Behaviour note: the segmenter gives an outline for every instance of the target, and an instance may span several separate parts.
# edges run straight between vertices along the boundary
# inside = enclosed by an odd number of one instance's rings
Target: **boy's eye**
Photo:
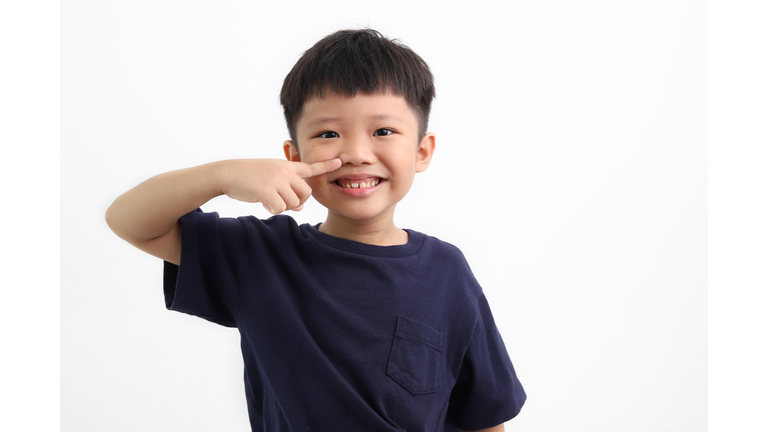
[[[383,128],[375,131],[373,135],[376,136],[385,136],[390,135],[394,133],[391,129]]]
[[[326,131],[328,132],[324,132],[318,135],[319,138],[336,138],[340,136],[335,132],[331,131]]]

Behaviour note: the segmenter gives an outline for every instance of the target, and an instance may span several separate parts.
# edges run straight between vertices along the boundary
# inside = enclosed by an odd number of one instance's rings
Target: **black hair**
[[[419,137],[423,137],[426,133],[431,104],[435,94],[432,73],[424,60],[409,48],[395,39],[389,40],[377,31],[370,29],[342,30],[325,37],[304,53],[285,78],[280,95],[280,99],[291,139],[296,144],[296,126],[305,102],[314,97],[323,97],[327,92],[352,97],[360,93],[369,95],[390,93],[404,98],[415,114],[419,124]]]

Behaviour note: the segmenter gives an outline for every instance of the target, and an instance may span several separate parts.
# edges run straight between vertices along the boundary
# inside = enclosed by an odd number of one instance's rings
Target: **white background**
[[[280,157],[287,134],[278,97],[283,78],[304,50],[335,29],[369,26],[406,43],[430,63],[438,87],[429,129],[437,134],[437,154],[398,209],[397,224],[433,235],[461,247],[485,291],[529,399],[520,416],[506,425],[508,430],[563,431],[699,431],[707,429],[707,177],[706,4],[700,1],[545,1],[512,3],[500,9],[497,2],[475,1],[468,7],[449,6],[450,2],[218,2],[164,1],[142,2],[67,1],[61,9],[61,423],[63,431],[173,431],[248,430],[237,332],[164,309],[161,262],[136,250],[110,233],[102,217],[116,196],[153,174],[233,157]],[[215,199],[203,208],[224,214],[268,216],[261,207]],[[324,219],[323,209],[313,201],[295,219],[315,223]]]

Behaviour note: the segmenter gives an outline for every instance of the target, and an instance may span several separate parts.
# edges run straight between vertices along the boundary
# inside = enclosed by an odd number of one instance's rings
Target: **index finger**
[[[331,160],[317,162],[310,164],[305,164],[309,171],[307,175],[301,174],[300,173],[300,177],[305,179],[306,178],[312,177],[334,171],[338,169],[342,166],[342,161],[339,157]]]

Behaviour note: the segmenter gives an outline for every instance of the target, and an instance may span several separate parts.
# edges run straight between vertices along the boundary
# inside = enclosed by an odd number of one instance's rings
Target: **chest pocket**
[[[438,390],[439,367],[444,345],[445,336],[438,331],[420,322],[401,316],[397,319],[397,326],[386,373],[393,379],[414,395],[432,393]]]

